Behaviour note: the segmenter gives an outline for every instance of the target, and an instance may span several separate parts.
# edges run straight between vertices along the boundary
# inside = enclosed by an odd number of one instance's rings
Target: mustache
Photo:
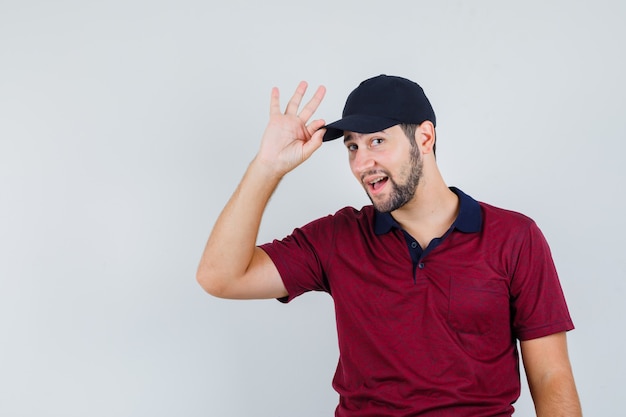
[[[390,178],[390,174],[387,171],[379,169],[375,169],[377,170],[372,170],[362,173],[360,177],[361,182],[363,182],[366,177],[369,176],[380,175],[385,176]]]

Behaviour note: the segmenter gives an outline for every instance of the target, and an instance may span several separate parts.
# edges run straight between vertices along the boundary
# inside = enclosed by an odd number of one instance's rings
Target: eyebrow
[[[353,140],[352,134],[348,134],[347,136],[344,136],[344,144],[349,141],[352,140]],[[383,130],[376,132],[367,133],[363,133],[363,135],[369,134],[373,134],[378,133],[387,134],[387,129],[383,129]]]

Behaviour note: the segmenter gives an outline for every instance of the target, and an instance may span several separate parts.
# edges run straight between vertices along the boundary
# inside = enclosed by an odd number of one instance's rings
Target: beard
[[[382,212],[391,212],[400,208],[413,199],[416,192],[417,187],[422,176],[423,166],[423,162],[418,146],[412,146],[408,164],[405,164],[400,171],[400,177],[407,177],[403,183],[396,182],[388,173],[385,173],[391,186],[391,191],[388,198],[383,201],[376,201],[367,193],[368,197],[377,211]]]

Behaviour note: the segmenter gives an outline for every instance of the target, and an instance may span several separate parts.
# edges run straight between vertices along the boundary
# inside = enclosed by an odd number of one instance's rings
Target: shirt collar
[[[457,229],[462,232],[467,233],[480,232],[482,224],[482,215],[479,203],[456,187],[450,187],[450,190],[454,192],[459,198],[459,212],[457,217],[451,227],[451,229]],[[392,216],[389,212],[384,213],[376,211],[374,225],[374,230],[377,235],[385,234],[395,228],[400,230],[401,227]]]

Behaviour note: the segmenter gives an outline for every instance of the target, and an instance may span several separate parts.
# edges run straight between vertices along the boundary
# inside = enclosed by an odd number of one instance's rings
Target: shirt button
[[[425,266],[426,265],[422,262],[421,261],[418,265],[418,266],[419,269],[423,269]]]
[[[416,243],[415,241],[411,243],[411,247],[415,249],[417,246],[417,241]]]

